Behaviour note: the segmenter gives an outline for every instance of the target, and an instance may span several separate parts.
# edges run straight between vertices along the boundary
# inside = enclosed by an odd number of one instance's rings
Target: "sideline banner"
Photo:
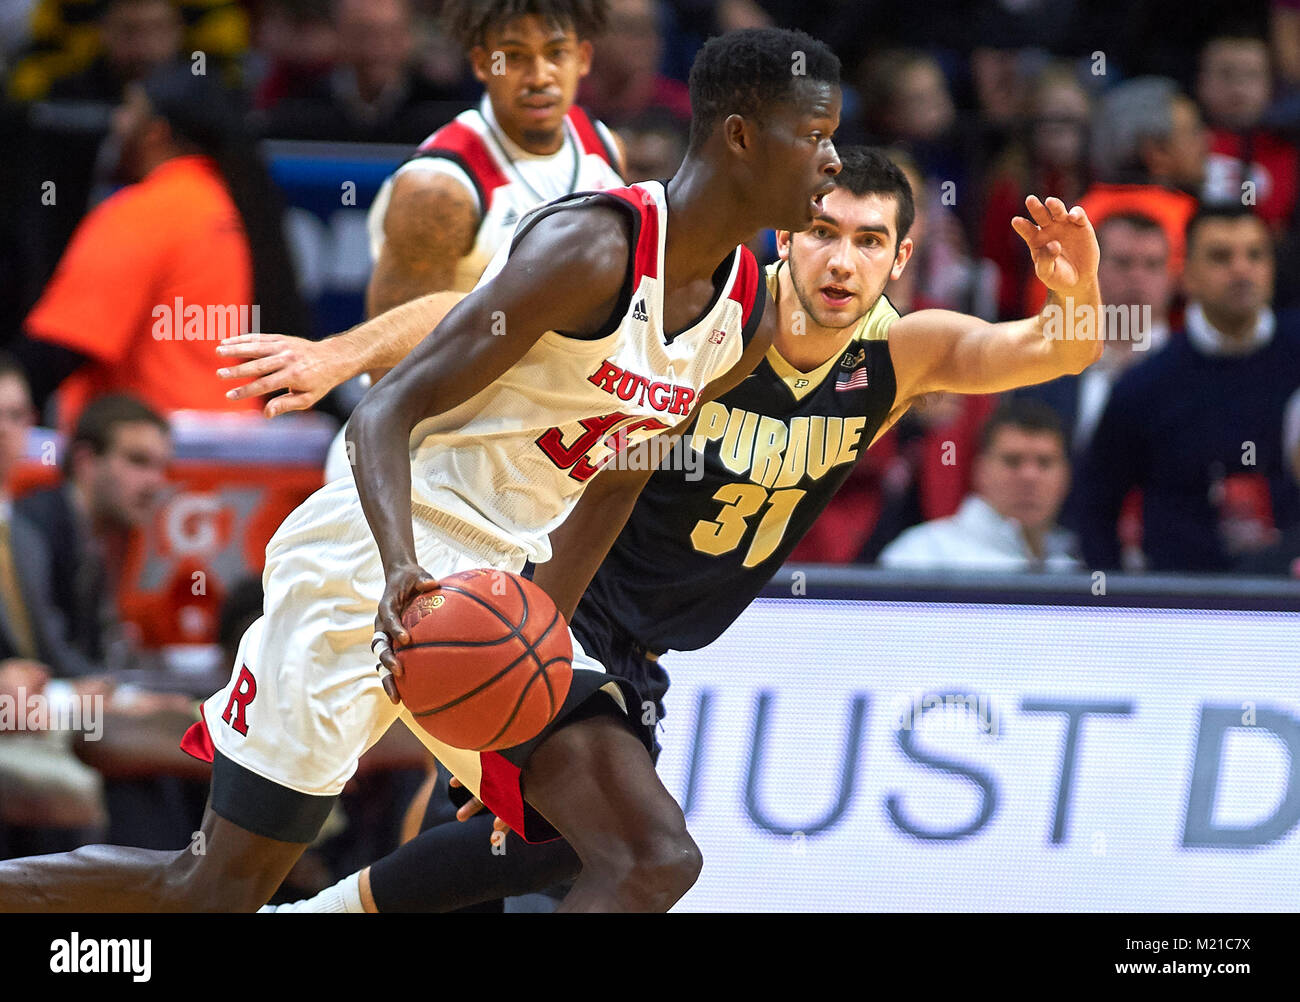
[[[1300,699],[1294,664],[1300,617],[1297,613],[759,599],[720,641],[701,651],[664,657],[674,683],[667,697],[659,772],[684,808],[705,860],[703,875],[678,910],[1152,911],[1294,910],[1300,897]]]

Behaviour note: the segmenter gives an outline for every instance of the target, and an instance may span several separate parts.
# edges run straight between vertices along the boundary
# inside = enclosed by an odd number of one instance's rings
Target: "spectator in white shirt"
[[[1070,473],[1064,434],[1057,414],[1039,401],[1014,399],[1001,404],[982,428],[978,453],[973,466],[974,493],[968,496],[953,516],[923,523],[906,530],[883,550],[879,564],[890,568],[997,570],[1073,570],[1080,566],[1070,553],[1072,538],[1057,526],[1056,520],[1069,487]]]

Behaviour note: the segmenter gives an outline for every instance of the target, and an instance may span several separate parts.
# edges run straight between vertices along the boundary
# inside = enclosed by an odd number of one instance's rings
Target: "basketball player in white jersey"
[[[700,402],[738,383],[765,354],[775,327],[765,285],[744,242],[765,226],[799,231],[809,225],[840,166],[831,137],[839,122],[839,61],[823,44],[799,32],[756,28],[709,40],[690,74],[693,116],[689,151],[674,179],[549,203],[525,218],[475,290],[361,401],[349,425],[355,476],[323,487],[288,517],[267,546],[265,615],[245,633],[228,687],[204,703],[204,722],[187,735],[187,749],[214,761],[203,854],[95,846],[69,853],[0,863],[0,911],[253,910],[265,903],[318,830],[364,751],[400,716],[466,788],[528,841],[564,836],[584,866],[563,906],[570,910],[664,910],[691,887],[702,863],[679,807],[657,778],[644,736],[626,718],[633,687],[606,672],[575,643],[572,687],[556,721],[531,742],[502,752],[476,753],[442,745],[423,731],[375,673],[372,649],[395,676],[403,670],[391,648],[409,641],[399,613],[415,595],[437,588],[437,577],[477,566],[519,571],[530,558],[538,565],[535,579],[570,616],[649,476],[652,463],[628,463],[594,476],[618,452],[689,420]],[[377,318],[376,329],[428,327],[416,301]],[[578,523],[565,520],[584,492],[595,493]]]
[[[589,654],[636,683],[642,699],[655,700],[668,688],[660,651],[698,649],[726,630],[783,561],[847,477],[859,455],[920,397],[931,392],[992,393],[1077,371],[1096,360],[1102,340],[1043,337],[1053,312],[998,325],[950,311],[922,310],[900,317],[883,293],[889,281],[901,275],[912,254],[913,195],[904,175],[880,150],[839,147],[842,168],[812,227],[800,234],[777,233],[781,262],[768,267],[766,276],[780,323],[764,367],[703,409],[694,429],[701,463],[693,475],[671,465],[653,476],[570,624]],[[460,825],[441,823],[309,900],[279,907],[278,911],[441,911],[538,890],[578,873],[579,860],[560,842],[534,845],[488,841],[492,819],[470,817],[478,805],[469,803],[459,810]],[[735,488],[737,498],[764,481],[757,437],[751,462],[723,458],[723,427],[750,413],[794,443],[799,422],[851,428],[844,436],[857,442],[816,473],[799,457],[787,468],[801,499],[771,540],[768,556],[750,562],[761,531],[752,523],[730,548],[696,532],[721,516],[714,487]],[[1084,210],[1030,195],[1025,205],[1030,216],[1011,223],[1025,240],[1055,309],[1070,301],[1095,316],[1101,305],[1095,274],[1100,252]],[[349,345],[348,335],[319,342],[296,339],[298,348],[356,358],[345,378],[370,365],[394,365],[412,346],[371,342]],[[302,381],[285,382],[283,370],[239,388],[240,397],[292,388],[314,401],[333,388],[315,369]],[[277,350],[261,341],[284,342],[280,335],[246,335],[220,345],[220,354],[256,360]],[[461,294],[446,291],[431,297],[449,311]],[[225,370],[227,378],[241,378],[258,368],[247,363]],[[784,461],[801,453],[797,445],[775,450]]]
[[[454,1],[443,5],[444,29],[464,47],[474,73],[486,90],[478,108],[463,113],[424,140],[413,155],[381,186],[367,218],[375,269],[367,291],[367,312],[371,317],[424,294],[449,289],[468,292],[521,216],[540,204],[570,193],[622,186],[622,156],[613,133],[574,103],[580,81],[590,69],[593,36],[603,28],[607,5],[604,0]]]
[[[623,155],[616,135],[574,103],[580,82],[590,69],[593,37],[603,29],[608,4],[601,0],[455,0],[443,5],[443,29],[461,44],[485,92],[477,109],[467,110],[423,141],[412,156],[383,183],[369,211],[366,221],[374,269],[366,293],[366,312],[370,318],[421,295],[443,290],[470,291],[522,215],[541,204],[567,194],[622,186]],[[331,445],[325,472],[326,481],[351,474],[342,430]],[[376,380],[384,370],[370,370],[369,377]]]

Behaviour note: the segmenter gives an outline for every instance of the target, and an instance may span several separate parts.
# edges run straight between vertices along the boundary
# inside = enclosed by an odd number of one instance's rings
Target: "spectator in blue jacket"
[[[1136,487],[1142,495],[1142,550],[1147,569],[1163,571],[1229,571],[1249,554],[1277,542],[1280,532],[1300,520],[1300,491],[1288,471],[1282,440],[1283,417],[1288,399],[1300,384],[1300,312],[1275,314],[1271,307],[1275,274],[1273,245],[1266,224],[1243,205],[1202,206],[1188,224],[1183,290],[1188,301],[1183,336],[1174,336],[1166,347],[1131,368],[1115,386],[1080,466],[1080,536],[1085,559],[1092,568],[1119,568],[1121,551],[1116,525],[1127,494]]]

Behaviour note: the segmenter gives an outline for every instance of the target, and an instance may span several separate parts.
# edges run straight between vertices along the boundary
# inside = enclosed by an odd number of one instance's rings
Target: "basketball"
[[[533,582],[510,572],[484,569],[460,572],[440,579],[440,588],[416,597],[403,612],[403,621],[412,642],[395,648],[405,669],[397,684],[402,700],[426,731],[438,740],[457,748],[484,752],[518,745],[536,736],[555,717],[568,692],[572,676],[572,646],[566,623],[550,597]]]

